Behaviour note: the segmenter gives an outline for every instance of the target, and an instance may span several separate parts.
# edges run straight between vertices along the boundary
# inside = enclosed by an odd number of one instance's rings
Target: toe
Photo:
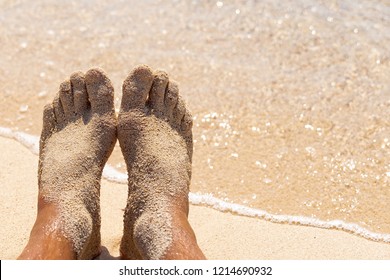
[[[64,110],[58,93],[54,99],[53,102],[52,107],[53,105],[54,113],[56,121],[57,124],[60,125],[64,124],[66,119],[65,116]]]
[[[121,106],[121,112],[126,112],[133,109],[141,109],[145,108],[145,104],[152,86],[153,82],[153,75],[151,69],[147,66],[142,65],[135,68],[128,76],[124,82],[122,88],[123,92]]]
[[[177,104],[173,111],[172,118],[173,126],[181,128],[181,123],[183,118],[186,111],[185,103],[181,97],[179,95]]]
[[[181,134],[183,137],[185,141],[187,148],[188,155],[191,162],[192,162],[193,150],[193,138],[192,133],[193,119],[191,113],[187,110],[186,110],[181,123]],[[189,172],[189,176],[191,177],[191,172]]]
[[[167,73],[163,71],[157,71],[154,76],[153,84],[149,95],[149,104],[151,108],[155,111],[159,112],[163,111],[164,103],[164,98],[167,88],[169,78],[168,77]]]
[[[84,114],[84,113],[90,106],[88,99],[88,96],[86,87],[84,74],[81,72],[76,72],[71,75],[70,80],[73,93],[74,106],[76,115],[80,116]]]
[[[165,110],[166,116],[172,119],[172,116],[173,110],[176,105],[178,101],[178,97],[179,93],[178,85],[174,82],[173,81],[169,81],[168,88],[166,93],[164,102],[165,104]]]
[[[66,119],[71,120],[74,116],[74,108],[73,95],[71,91],[71,84],[69,80],[63,82],[60,86],[59,92],[59,96],[64,112]]]
[[[43,116],[43,126],[41,136],[41,140],[44,141],[50,136],[54,129],[56,124],[55,118],[54,111],[52,104],[48,104],[44,107]]]
[[[183,135],[187,136],[187,135],[191,134],[192,130],[193,120],[191,113],[187,110],[186,111],[181,122],[181,130],[183,134]]]
[[[103,114],[110,113],[114,112],[114,95],[114,90],[111,82],[103,71],[103,70],[95,68],[88,71],[85,76],[85,82],[88,95],[88,99],[91,105],[92,113]]]

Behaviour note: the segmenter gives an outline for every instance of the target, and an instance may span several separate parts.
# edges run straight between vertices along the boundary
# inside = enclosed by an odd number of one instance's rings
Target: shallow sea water
[[[272,214],[310,217],[326,221],[338,219],[378,233],[390,234],[390,1],[321,1],[317,0],[281,1],[160,1],[156,0],[140,1],[53,1],[2,0],[0,4],[0,126],[35,135],[40,133],[42,107],[53,99],[60,83],[76,70],[85,71],[94,66],[102,67],[113,81],[116,91],[116,106],[120,104],[122,82],[133,67],[142,63],[165,70],[179,83],[181,92],[194,116],[194,150],[192,192],[211,195],[225,201],[267,211]],[[109,162],[120,171],[125,172],[124,162],[117,146]]]

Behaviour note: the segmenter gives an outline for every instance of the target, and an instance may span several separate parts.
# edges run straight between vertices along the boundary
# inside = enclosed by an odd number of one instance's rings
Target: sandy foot
[[[100,205],[99,201],[100,189],[100,180],[103,168],[113,149],[116,139],[116,120],[113,102],[113,88],[111,83],[104,73],[98,69],[91,69],[84,75],[79,72],[75,73],[67,80],[61,84],[60,89],[52,104],[46,106],[44,111],[43,130],[41,135],[39,165],[39,206],[37,221],[33,229],[31,238],[36,230],[41,216],[41,221],[52,215],[49,222],[44,226],[45,234],[63,237],[72,245],[76,258],[83,259],[90,259],[100,254]],[[44,215],[45,209],[49,209]]]
[[[175,229],[179,227],[176,221],[185,220],[188,214],[188,196],[191,173],[192,141],[192,118],[178,93],[178,87],[174,82],[169,80],[166,72],[158,71],[154,73],[146,66],[138,66],[128,76],[123,85],[123,94],[118,123],[118,138],[127,165],[129,177],[129,195],[124,218],[124,233],[120,249],[122,258],[129,259],[160,259],[166,257],[176,236]],[[192,230],[184,229],[192,234]]]

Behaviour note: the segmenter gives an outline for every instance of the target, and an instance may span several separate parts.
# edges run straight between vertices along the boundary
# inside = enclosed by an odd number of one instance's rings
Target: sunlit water
[[[141,63],[164,69],[179,83],[181,92],[194,116],[194,151],[192,192],[212,195],[223,200],[266,211],[272,214],[296,215],[317,218],[325,221],[339,219],[379,233],[390,233],[390,1],[306,1],[99,1],[4,1],[0,2],[0,125],[39,136],[41,125],[41,112],[44,105],[52,100],[60,83],[74,71],[100,65],[108,74],[116,87],[116,106],[120,105],[121,83],[132,68]],[[124,163],[118,146],[109,162],[124,173]]]

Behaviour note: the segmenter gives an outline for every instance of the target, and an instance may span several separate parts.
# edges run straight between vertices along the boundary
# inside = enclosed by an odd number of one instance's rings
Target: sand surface
[[[341,231],[321,229],[311,227],[277,224],[256,219],[233,215],[229,213],[223,213],[204,207],[190,206],[190,220],[198,239],[201,248],[209,259],[390,259],[390,244],[371,241]],[[28,239],[29,233],[35,219],[37,190],[37,169],[38,157],[16,141],[0,137],[0,153],[2,157],[0,164],[0,180],[2,191],[0,198],[0,259],[15,259],[24,247]],[[126,200],[127,186],[103,180],[101,191],[102,223],[102,240],[103,252],[100,258],[105,259],[119,258],[119,247],[122,231],[122,218]]]

